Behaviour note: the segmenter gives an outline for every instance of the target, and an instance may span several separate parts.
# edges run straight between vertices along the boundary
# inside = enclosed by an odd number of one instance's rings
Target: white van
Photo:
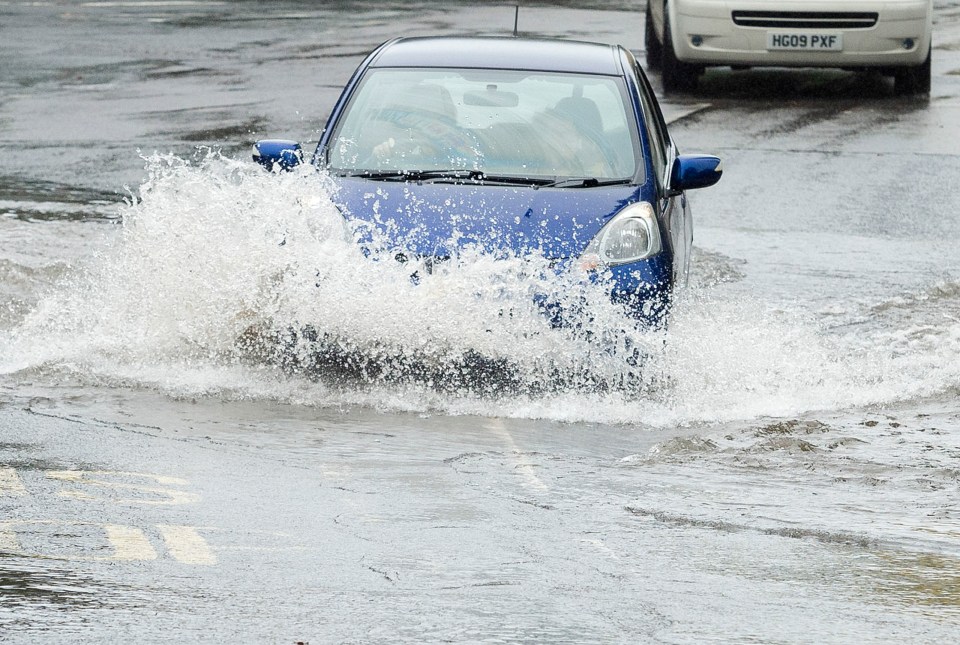
[[[646,46],[648,67],[661,70],[665,91],[689,91],[696,88],[699,75],[709,66],[751,67],[755,66],[830,67],[849,69],[876,69],[895,78],[896,94],[930,93],[933,0],[648,0],[646,16]]]

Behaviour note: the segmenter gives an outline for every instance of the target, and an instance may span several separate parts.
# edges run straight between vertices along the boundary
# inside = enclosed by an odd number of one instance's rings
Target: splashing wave
[[[271,176],[254,165],[212,154],[194,163],[169,155],[152,156],[139,198],[126,206],[117,239],[59,283],[10,335],[0,338],[0,373],[68,375],[83,382],[159,389],[173,396],[209,395],[278,400],[311,405],[371,405],[394,409],[658,425],[705,422],[849,407],[932,395],[960,385],[960,322],[957,317],[896,318],[889,324],[824,330],[813,316],[730,295],[715,281],[679,294],[668,332],[641,330],[607,297],[606,287],[573,274],[558,275],[542,257],[493,256],[466,248],[461,256],[411,280],[412,266],[383,257],[367,258],[346,238],[331,184],[310,170]],[[573,325],[554,329],[535,301],[542,295],[578,313]],[[960,310],[955,283],[937,287],[938,302]],[[886,303],[869,313],[875,317],[901,310]]]

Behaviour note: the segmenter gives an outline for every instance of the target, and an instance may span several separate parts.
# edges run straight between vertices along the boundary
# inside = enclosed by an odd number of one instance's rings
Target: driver
[[[387,124],[371,152],[371,159],[380,167],[393,166],[411,169],[448,168],[475,168],[479,154],[474,140],[457,123],[455,106],[448,90],[441,86],[429,83],[421,83],[398,92],[389,105],[380,110],[378,121]]]

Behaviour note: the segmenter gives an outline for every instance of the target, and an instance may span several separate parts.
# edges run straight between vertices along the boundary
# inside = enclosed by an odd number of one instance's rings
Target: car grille
[[[732,11],[732,20],[736,25],[746,27],[814,29],[868,29],[875,26],[880,15],[876,12],[813,12],[791,11]]]

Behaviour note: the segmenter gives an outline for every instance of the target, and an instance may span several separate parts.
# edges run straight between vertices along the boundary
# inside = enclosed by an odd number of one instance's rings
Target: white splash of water
[[[412,281],[413,265],[368,258],[346,236],[327,181],[310,170],[271,176],[252,164],[212,155],[194,164],[171,155],[151,157],[139,200],[126,207],[117,239],[58,285],[14,331],[0,340],[0,373],[67,374],[83,382],[159,389],[174,396],[215,396],[279,400],[308,405],[370,405],[390,409],[657,425],[706,422],[865,405],[933,395],[960,386],[960,322],[957,317],[920,321],[898,316],[894,324],[827,332],[809,315],[725,294],[723,285],[685,292],[677,300],[668,332],[643,332],[607,298],[605,284],[591,284],[579,275],[556,275],[544,258],[497,257],[470,250]],[[485,356],[495,367],[509,361],[512,379],[493,392],[444,378],[470,367],[470,356]],[[534,301],[537,295],[584,308],[579,327],[553,329]],[[309,356],[319,345],[292,335],[310,327],[355,368],[347,379]],[[960,301],[955,288],[938,291],[956,315]],[[491,377],[489,364],[473,374],[476,381]],[[641,370],[632,365],[637,349],[646,357]],[[883,307],[871,314],[879,317],[896,308]]]

